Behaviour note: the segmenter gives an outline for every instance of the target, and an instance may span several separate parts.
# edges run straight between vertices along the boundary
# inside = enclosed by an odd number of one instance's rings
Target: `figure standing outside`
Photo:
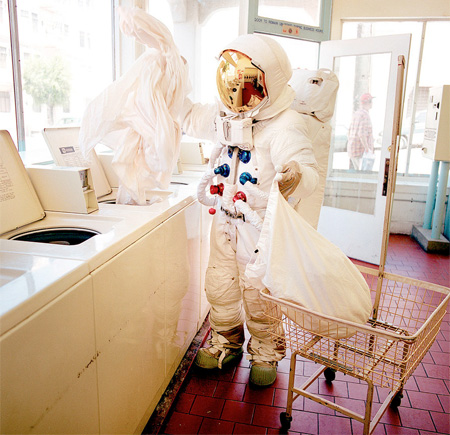
[[[347,149],[349,160],[349,169],[358,170],[372,170],[374,159],[374,141],[372,124],[369,111],[372,107],[373,96],[369,93],[364,93],[360,98],[360,108],[354,114],[349,130]]]

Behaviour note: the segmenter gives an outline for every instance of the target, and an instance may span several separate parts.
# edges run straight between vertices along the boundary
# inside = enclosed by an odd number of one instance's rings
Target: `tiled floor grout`
[[[237,366],[214,372],[199,371],[195,366],[191,367],[162,425],[148,433],[175,434],[273,434],[280,433],[279,413],[285,409],[289,364],[286,358],[280,363],[278,378],[274,385],[264,390],[256,390],[248,384],[249,368],[244,356]],[[401,404],[398,409],[388,408],[373,433],[377,435],[403,434],[410,435],[450,434],[450,315],[446,314],[435,342],[407,382]],[[385,271],[450,287],[450,260],[448,256],[425,253],[415,241],[406,236],[395,235],[390,237],[386,267]],[[357,435],[362,433],[362,424],[304,398],[300,398],[294,405],[293,416],[295,422],[288,433],[307,433],[319,435]],[[335,380],[331,386],[327,386],[324,379],[319,379],[313,387],[325,393],[328,399],[344,405],[355,405],[359,413],[364,406],[366,386],[364,382],[338,372]],[[299,379],[311,373],[315,363],[301,359],[296,374]],[[381,401],[380,394],[386,394],[386,389],[376,388],[373,405],[378,407]]]

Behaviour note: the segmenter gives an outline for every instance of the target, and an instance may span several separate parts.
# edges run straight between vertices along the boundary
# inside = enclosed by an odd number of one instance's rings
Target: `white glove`
[[[295,161],[291,161],[281,166],[276,166],[275,169],[278,172],[274,179],[278,181],[279,185],[280,193],[287,199],[295,190],[298,186],[301,180],[302,174],[299,163]]]

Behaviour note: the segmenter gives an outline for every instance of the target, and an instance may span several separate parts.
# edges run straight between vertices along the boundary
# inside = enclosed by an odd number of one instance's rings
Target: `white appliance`
[[[24,166],[10,135],[7,131],[0,131],[0,213],[2,217],[0,224],[0,234],[2,238],[19,240],[23,238],[28,241],[33,241],[35,233],[37,241],[45,241],[51,244],[76,244],[81,243],[91,237],[109,231],[113,228],[115,221],[107,218],[102,220],[94,219],[88,219],[91,224],[87,225],[86,218],[79,218],[80,224],[76,224],[75,214],[58,213],[50,214],[46,213]],[[92,195],[92,190],[84,191],[83,182],[79,175],[88,176],[81,170],[75,174],[69,173],[74,176],[75,189],[67,189],[69,198],[60,198],[63,202],[75,196],[72,192],[78,189],[81,195],[87,198],[83,203],[88,204]],[[51,187],[51,183],[45,183],[41,186],[46,189]],[[63,238],[67,234],[67,241]]]
[[[203,240],[202,208],[195,200],[195,185],[175,184],[171,193],[162,202],[142,207],[99,203],[99,210],[88,213],[49,212],[45,211],[8,133],[0,132],[1,145],[0,164],[2,195],[1,214],[9,217],[0,232],[0,254],[2,283],[0,295],[12,298],[12,306],[0,299],[5,311],[0,318],[5,329],[0,338],[0,345],[4,355],[9,355],[2,366],[2,391],[17,396],[18,403],[26,403],[30,411],[27,418],[20,413],[2,421],[6,431],[25,433],[54,430],[67,433],[126,433],[142,430],[206,314],[205,303],[201,298],[201,268],[205,263],[203,252],[208,242]],[[47,239],[39,242],[13,239],[19,235],[27,237],[31,233]],[[44,275],[48,278],[40,283],[38,291],[32,290]],[[58,230],[66,230],[70,236],[58,234],[52,238]],[[76,237],[76,244],[71,243],[70,237]]]
[[[1,406],[0,433],[98,433],[98,405],[92,284],[86,262],[17,253],[0,253],[0,272],[1,276],[0,299],[0,402]]]
[[[134,207],[105,205],[96,211],[90,211],[88,206],[85,213],[79,213],[44,210],[39,194],[48,201],[52,199],[61,202],[73,199],[73,188],[65,197],[57,199],[56,186],[51,187],[54,194],[53,198],[47,189],[51,181],[35,184],[42,189],[40,193],[36,191],[8,132],[0,130],[0,213],[2,217],[0,224],[0,251],[33,254],[84,261],[89,264],[89,269],[93,270],[125,248],[148,231],[155,221],[160,223],[169,216],[170,208],[180,209],[193,200],[191,192],[187,190],[177,195],[169,202],[159,207],[146,207],[134,211]],[[92,191],[82,191],[82,182],[75,177],[73,181],[89,199],[86,204],[92,200]],[[41,173],[48,172],[44,169],[37,171]],[[69,168],[68,175],[75,168]]]
[[[54,128],[45,128],[42,133],[56,165],[65,167],[70,166],[74,167],[85,166],[89,167],[92,174],[93,184],[98,201],[102,203],[114,204],[117,196],[117,190],[119,186],[119,179],[115,173],[112,166],[112,160],[115,155],[111,152],[104,152],[97,154],[95,150],[91,152],[89,160],[85,159],[79,145],[79,127],[56,127]],[[150,204],[166,198],[173,193],[171,190],[161,190],[155,189],[147,192],[147,199]],[[183,172],[177,170],[176,173]]]
[[[101,164],[95,152],[91,153],[90,160],[84,158],[78,144],[79,131],[80,127],[65,127],[63,128],[45,128],[42,133],[45,140],[56,165],[61,166],[86,166],[90,168],[92,173],[94,186],[97,196],[101,197],[111,193],[112,189],[104,172]]]
[[[118,189],[120,182],[112,166],[114,155],[113,151],[101,144],[92,152],[89,162],[84,157],[78,144],[80,127],[55,127],[44,129],[42,133],[53,157],[55,164],[59,166],[88,166],[91,170],[97,198],[99,203],[115,204]],[[154,189],[147,192],[147,198],[151,204],[161,199],[165,199],[173,194],[175,190],[172,186],[181,185],[188,185],[197,183],[205,171],[211,144],[185,137],[180,144],[180,154],[177,165],[173,170],[171,185],[167,190]]]
[[[450,161],[450,85],[443,85],[445,86],[434,87],[430,89],[428,100],[424,134],[424,141],[422,149],[424,156],[437,161]]]

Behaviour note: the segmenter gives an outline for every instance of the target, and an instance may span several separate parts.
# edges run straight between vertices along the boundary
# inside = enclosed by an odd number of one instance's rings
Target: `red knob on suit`
[[[237,200],[241,200],[245,202],[246,202],[246,196],[244,192],[240,191],[238,191],[233,198],[233,202],[236,202]]]

